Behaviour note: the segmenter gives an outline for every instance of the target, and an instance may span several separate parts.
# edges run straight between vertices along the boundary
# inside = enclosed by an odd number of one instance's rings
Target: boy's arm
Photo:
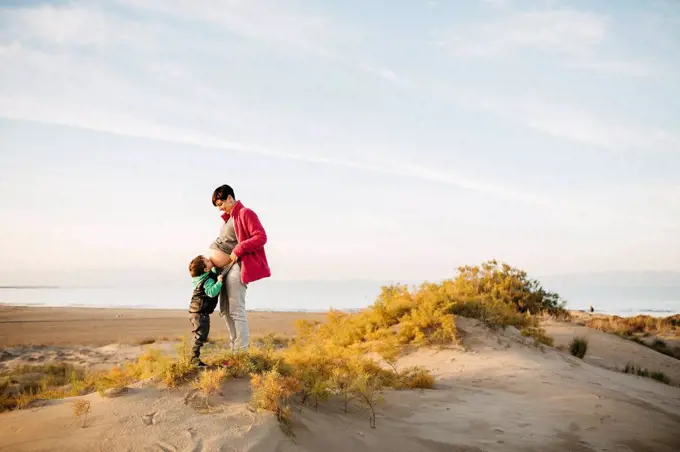
[[[220,281],[216,281],[212,279],[208,279],[204,284],[204,289],[206,294],[210,297],[215,297],[219,294],[222,287],[222,282]]]
[[[244,220],[244,224],[248,232],[250,238],[240,243],[234,248],[233,253],[239,258],[243,255],[251,252],[265,245],[267,241],[267,235],[257,215],[252,210],[248,209],[243,211]]]

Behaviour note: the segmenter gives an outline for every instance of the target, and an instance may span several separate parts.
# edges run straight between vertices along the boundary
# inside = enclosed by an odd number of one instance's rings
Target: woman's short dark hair
[[[235,199],[234,189],[230,186],[225,184],[215,189],[212,196],[212,203],[215,207],[218,200],[222,200],[222,201],[226,200],[228,196],[230,196]]]

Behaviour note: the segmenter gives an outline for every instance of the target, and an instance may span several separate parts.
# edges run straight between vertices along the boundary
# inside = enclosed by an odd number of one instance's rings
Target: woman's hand
[[[238,257],[233,251],[230,255],[230,256],[232,263],[237,261],[238,259]]]

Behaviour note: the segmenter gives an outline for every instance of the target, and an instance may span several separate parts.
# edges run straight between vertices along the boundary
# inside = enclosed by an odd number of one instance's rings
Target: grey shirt
[[[233,250],[238,243],[235,232],[233,218],[229,218],[227,222],[222,225],[218,238],[211,244],[210,249],[217,249],[227,254],[231,254]]]

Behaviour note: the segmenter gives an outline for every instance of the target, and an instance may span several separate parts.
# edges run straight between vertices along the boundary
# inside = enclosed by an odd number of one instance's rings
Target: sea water
[[[0,288],[0,303],[7,304],[43,306],[100,307],[187,309],[192,290],[190,284],[143,285],[108,287],[9,288]],[[392,282],[386,281],[281,281],[270,279],[251,283],[247,290],[247,309],[252,310],[295,311],[326,311],[331,308],[346,310],[360,309],[373,303],[379,295],[381,287]],[[608,287],[565,287],[556,290],[567,302],[567,308],[575,310],[594,308],[596,312],[626,316],[641,314],[664,316],[680,313],[680,286]]]

